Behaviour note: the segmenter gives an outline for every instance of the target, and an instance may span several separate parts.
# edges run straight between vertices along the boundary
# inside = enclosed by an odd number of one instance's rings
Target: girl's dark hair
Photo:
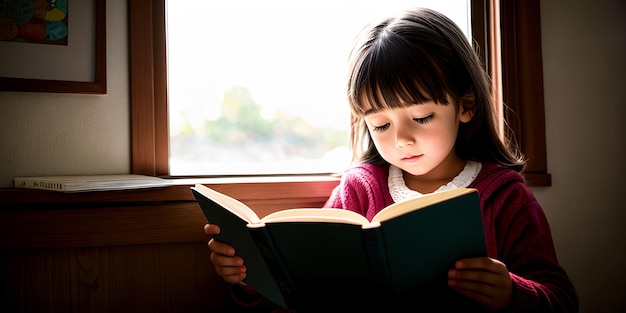
[[[522,172],[526,161],[511,138],[501,139],[496,124],[490,79],[482,66],[478,56],[463,33],[455,23],[440,13],[429,9],[419,8],[405,12],[397,17],[389,18],[365,28],[357,38],[350,56],[347,90],[351,113],[350,147],[353,153],[353,161],[382,165],[388,163],[382,158],[374,145],[364,120],[364,102],[372,109],[394,108],[423,103],[431,100],[442,105],[448,105],[447,95],[462,105],[458,110],[473,110],[473,118],[467,123],[461,123],[458,133],[455,148],[457,155],[464,159],[482,162],[493,162]]]

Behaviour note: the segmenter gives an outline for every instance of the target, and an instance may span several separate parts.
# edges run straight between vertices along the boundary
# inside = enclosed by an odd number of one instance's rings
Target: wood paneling
[[[188,243],[78,248],[18,251],[7,255],[4,260],[3,274],[7,275],[3,282],[3,299],[1,307],[3,312],[196,312],[213,312],[227,309],[230,304],[226,283],[215,274],[208,257],[209,253],[204,243]]]

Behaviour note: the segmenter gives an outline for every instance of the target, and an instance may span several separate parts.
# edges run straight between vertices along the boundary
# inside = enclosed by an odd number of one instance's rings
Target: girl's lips
[[[421,155],[416,155],[418,156],[408,156],[401,159],[403,161],[407,162],[411,162],[415,161],[421,157]]]

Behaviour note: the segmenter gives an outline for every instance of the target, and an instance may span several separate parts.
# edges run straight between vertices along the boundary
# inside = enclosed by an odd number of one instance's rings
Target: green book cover
[[[447,271],[460,258],[487,256],[478,191],[471,188],[461,188],[428,195],[390,205],[374,217],[371,222],[357,213],[342,209],[316,208],[298,208],[281,210],[259,220],[250,208],[231,198],[213,191],[204,193],[215,199],[225,197],[217,201],[223,208],[213,206],[208,210],[206,202],[200,202],[209,222],[217,224],[224,230],[231,227],[220,220],[217,214],[206,211],[242,211],[230,214],[247,222],[234,223],[242,234],[229,242],[237,251],[261,249],[263,253],[249,253],[256,258],[252,261],[263,263],[257,258],[264,258],[265,262],[258,271],[265,271],[263,275],[273,277],[274,288],[267,289],[267,282],[247,281],[249,285],[279,305],[292,308],[317,306],[323,308],[325,304],[358,302],[365,298],[383,295],[396,296],[427,288],[446,285]],[[255,271],[254,267],[248,266],[248,275]],[[208,187],[196,185],[195,190],[202,190]]]
[[[220,234],[214,235],[215,239],[231,245],[235,248],[236,254],[242,257],[247,268],[247,276],[243,282],[256,290],[273,302],[284,307],[287,307],[284,297],[266,263],[262,252],[258,249],[257,245],[248,228],[249,221],[232,211],[223,209],[227,202],[216,202],[216,198],[206,197],[213,190],[207,190],[208,188],[201,185],[202,187],[197,186],[191,189],[209,223],[213,223],[219,225],[221,229]],[[229,200],[232,206],[239,201],[233,200]],[[200,190],[205,192],[203,196]]]
[[[464,258],[487,256],[486,246],[479,199],[477,191],[458,197],[449,199],[386,221],[381,222],[380,228],[387,257],[389,276],[391,280],[392,292],[406,292],[416,288],[427,288],[434,284],[443,285],[447,284],[447,270],[452,268],[455,261]]]

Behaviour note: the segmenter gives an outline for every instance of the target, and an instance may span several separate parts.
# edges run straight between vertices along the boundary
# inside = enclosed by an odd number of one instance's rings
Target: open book
[[[203,185],[197,184],[191,189],[209,223],[219,225],[222,231],[213,238],[234,246],[237,255],[242,256],[247,269],[245,283],[274,302],[286,308],[309,307],[323,299],[327,301],[345,301],[352,296],[356,299],[375,295],[386,294],[390,296],[408,294],[421,290],[445,286],[447,282],[447,272],[458,259],[487,256],[478,191],[472,188],[462,188],[425,195],[421,197],[393,204],[380,211],[370,222],[360,214],[348,210],[329,208],[296,208],[281,210],[260,218],[244,203]]]

